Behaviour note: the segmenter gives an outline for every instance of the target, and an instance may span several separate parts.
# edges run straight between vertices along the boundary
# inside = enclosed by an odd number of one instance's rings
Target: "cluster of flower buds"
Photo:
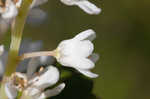
[[[25,51],[19,55],[18,59],[23,62],[25,61],[25,69],[21,63],[20,69],[19,69],[9,77],[4,77],[4,80],[3,80],[5,92],[8,98],[9,99],[15,99],[18,95],[18,93],[21,93],[21,99],[46,99],[46,98],[58,95],[65,87],[66,85],[65,83],[60,81],[60,72],[58,68],[52,63],[56,62],[63,66],[73,68],[75,71],[80,73],[86,76],[91,78],[95,78],[99,76],[96,74],[90,71],[95,67],[95,62],[99,59],[99,55],[95,53],[93,53],[94,47],[93,43],[92,42],[96,37],[96,33],[91,28],[80,33],[74,37],[70,39],[61,41],[60,43],[55,50],[51,51],[32,52],[33,48],[36,44],[34,43],[29,43],[33,45],[32,46],[31,53],[25,53]],[[10,21],[17,16],[18,12],[18,10],[21,6],[23,0],[7,0],[4,2],[0,1],[0,15],[1,13],[0,23],[3,21],[8,22]],[[101,11],[101,9],[97,7],[93,4],[87,0],[59,0],[63,3],[70,6],[75,5],[79,6],[82,10],[89,14],[99,14]],[[4,51],[4,46],[2,45],[1,44],[0,48],[0,76],[2,76],[4,71],[5,65],[4,67],[3,61],[1,57],[3,57]],[[33,0],[33,1],[30,7],[30,12],[33,11],[37,11],[37,9],[32,9],[46,2],[48,1],[46,0]],[[50,61],[49,65],[43,67],[43,64],[48,61],[46,60]],[[30,47],[22,48],[22,46],[20,50],[30,49]],[[30,60],[26,61],[23,59],[26,59],[29,58],[29,59]],[[51,59],[47,58],[51,56]],[[6,62],[7,58],[5,58]],[[1,99],[1,95],[0,98]]]

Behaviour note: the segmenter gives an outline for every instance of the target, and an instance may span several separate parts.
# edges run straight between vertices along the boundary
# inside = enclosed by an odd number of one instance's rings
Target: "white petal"
[[[64,56],[68,56],[73,54],[77,44],[79,43],[79,41],[71,39],[67,40],[61,41],[57,48],[60,52],[60,56],[63,57]]]
[[[33,96],[34,99],[44,99],[54,96],[58,95],[64,88],[65,87],[65,83],[62,83],[60,84],[56,87],[55,88],[46,90],[45,92],[39,93]]]
[[[89,56],[89,59],[95,63],[99,60],[99,54],[95,53],[94,53],[93,54]]]
[[[77,44],[73,46],[76,48],[72,49],[69,50],[72,50],[73,53],[72,54],[73,58],[75,55],[77,57],[82,56],[80,57],[85,57],[85,58],[92,54],[93,50],[94,50],[94,46],[92,42],[88,40],[83,40],[85,41],[81,41],[77,43],[75,43]]]
[[[75,40],[77,39],[73,39],[71,40],[65,40],[60,43],[58,47],[59,52],[60,50],[60,55],[61,57],[66,56],[76,57],[77,56],[87,57],[91,54],[92,54],[94,47],[94,46],[91,41],[87,40],[81,41]]]
[[[45,88],[53,85],[56,84],[59,79],[59,72],[57,68],[52,66],[49,66],[47,71],[41,75],[38,79],[38,81],[34,81],[36,82],[32,85],[34,86],[38,86],[38,88],[44,89]]]
[[[90,29],[87,30],[82,32],[75,36],[74,39],[81,40],[90,40],[91,41],[95,39],[96,37],[96,32],[95,34],[94,30]]]
[[[2,17],[6,19],[10,19],[16,17],[16,16],[18,13],[18,11],[15,5],[12,1],[7,0],[8,2],[6,4],[6,9],[4,13],[3,12]]]
[[[46,97],[44,93],[40,93],[42,94],[35,96],[35,99],[46,99]]]
[[[23,0],[18,0],[16,4],[16,7],[19,7],[17,8],[21,7],[22,1]]]
[[[4,50],[4,46],[2,45],[0,45],[0,56],[3,54]]]
[[[6,83],[5,86],[5,90],[8,97],[8,99],[15,99],[17,96],[17,91],[13,86],[8,83]]]
[[[93,78],[97,78],[98,76],[98,74],[93,73],[90,71],[89,70],[77,69],[78,71],[88,77]]]
[[[37,88],[39,87],[35,88],[37,87],[31,87],[27,88],[24,92],[24,94],[31,96],[33,96],[40,93],[41,91]]]
[[[63,57],[65,58],[61,58],[59,61],[62,65],[75,68],[85,69],[89,69],[94,68],[94,63],[90,60],[85,58],[75,57],[77,58],[73,57]]]
[[[88,2],[90,1],[84,0],[80,0],[82,1],[77,1],[75,4],[79,6],[82,10],[89,14],[99,14],[101,11],[101,9],[97,7],[92,3]]]
[[[50,97],[58,95],[65,87],[65,83],[63,83],[54,88],[46,91],[44,93],[47,98]]]
[[[75,4],[76,0],[59,0],[64,4],[70,6],[71,6]]]

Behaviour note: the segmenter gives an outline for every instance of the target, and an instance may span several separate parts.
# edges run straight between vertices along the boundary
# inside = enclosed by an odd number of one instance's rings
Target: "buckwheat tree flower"
[[[56,84],[59,79],[59,72],[57,68],[52,66],[49,66],[45,72],[46,73],[44,73],[40,76],[35,77],[28,82],[28,84],[31,86],[29,87],[28,88],[24,90],[24,94],[33,97],[33,99],[44,99],[48,97],[53,96],[58,94],[64,89],[65,85],[64,83],[63,83],[59,85],[53,89],[49,89],[45,91],[45,89],[55,84]]]
[[[59,63],[63,65],[68,67],[72,67],[74,68],[83,74],[87,76],[92,78],[96,78],[98,75],[91,72],[90,70],[93,68],[94,68],[94,61],[90,60],[90,57],[92,54],[94,47],[91,41],[96,37],[95,32],[91,29],[84,31],[78,34],[78,35],[71,39],[62,41],[58,46],[56,50],[57,52],[56,58]]]
[[[2,18],[7,19],[14,18],[18,13],[18,11],[15,4],[14,4],[12,0],[6,0],[5,4],[4,5],[3,3],[4,7],[0,7],[0,11],[1,15]]]
[[[97,7],[92,3],[87,0],[60,0],[61,2],[69,6],[77,5],[79,7],[84,11],[89,14],[99,14],[101,11],[101,9]]]
[[[53,66],[48,66],[46,69],[42,70],[40,70],[38,75],[32,75],[32,77],[27,77],[27,75],[22,73],[17,72],[13,74],[12,75],[9,79],[7,83],[5,85],[5,91],[9,99],[15,99],[17,95],[17,91],[22,91],[23,93],[22,98],[23,96],[23,99],[26,97],[30,97],[30,99],[43,99],[54,96],[58,94],[64,89],[65,85],[66,84],[62,83],[55,87],[51,89],[46,89],[49,87],[54,85],[58,82],[59,78],[59,72],[57,68]],[[32,67],[29,68],[32,69]]]

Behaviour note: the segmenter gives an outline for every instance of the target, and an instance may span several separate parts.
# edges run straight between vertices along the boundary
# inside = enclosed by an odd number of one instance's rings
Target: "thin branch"
[[[38,52],[26,53],[21,56],[19,56],[19,60],[23,60],[29,58],[37,57],[42,56],[55,56],[55,52],[53,51],[42,51]]]

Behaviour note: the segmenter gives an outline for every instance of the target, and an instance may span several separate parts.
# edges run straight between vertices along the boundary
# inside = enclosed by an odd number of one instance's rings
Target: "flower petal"
[[[6,10],[5,11],[2,15],[3,18],[6,19],[10,19],[14,17],[16,17],[16,16],[18,13],[18,11],[15,5],[12,1],[8,0],[7,1],[6,6]]]
[[[18,0],[16,3],[16,7],[20,8],[19,7],[21,6],[22,2],[22,0]]]
[[[90,71],[89,70],[77,69],[78,71],[88,77],[93,78],[97,78],[98,76],[98,74],[93,73]]]
[[[70,6],[74,5],[76,1],[74,0],[59,0],[64,4]]]
[[[83,0],[75,2],[75,5],[79,6],[82,10],[89,14],[99,14],[101,11],[101,9],[97,7],[92,3],[86,0]]]
[[[5,90],[6,94],[9,99],[15,99],[17,96],[17,89],[16,91],[15,87],[13,87],[10,83],[6,83],[5,86]]]
[[[75,57],[80,57],[78,56],[86,58],[87,57],[92,54],[93,50],[94,50],[94,46],[92,42],[88,40],[83,40],[85,41],[78,42],[75,46],[74,44],[75,48],[73,49],[69,49],[72,50],[72,55],[70,56]]]
[[[95,39],[96,37],[96,32],[95,34],[94,30],[90,29],[87,30],[82,32],[75,36],[74,39],[79,40],[90,40],[91,41]]]
[[[44,89],[45,88],[53,85],[56,84],[56,83],[59,79],[59,72],[57,68],[53,66],[49,66],[47,71],[40,75],[39,77],[35,78],[36,79],[32,79],[34,80],[30,82],[34,82],[33,85],[34,86],[38,86],[38,88]],[[38,82],[37,79],[38,78]]]
[[[85,58],[75,57],[77,58],[73,57],[65,57],[63,58],[62,58],[58,61],[63,65],[69,67],[77,68],[84,69],[89,69],[94,68],[94,63],[90,60]]]
[[[63,41],[59,44],[58,48],[60,52],[60,56],[62,56],[59,58],[68,56],[75,57],[79,57],[79,56],[83,57],[87,57],[92,54],[93,50],[94,50],[94,46],[92,42],[88,40],[80,41],[76,40],[72,39],[74,40],[67,40]]]
[[[46,98],[58,95],[61,91],[62,93],[62,91],[65,87],[65,83],[62,83],[60,84],[56,87],[52,89],[45,91],[44,94],[45,94]],[[43,99],[43,98],[42,97],[42,99]]]
[[[89,14],[99,14],[101,11],[101,9],[97,7],[92,3],[87,0],[60,0],[61,2],[69,6],[75,5],[79,6],[82,10]]]
[[[33,87],[30,87],[26,89],[23,94],[31,96],[33,96],[41,93],[41,92],[38,88],[37,86],[37,88]]]
[[[77,41],[70,39],[68,40],[64,40],[60,42],[57,48],[60,52],[61,56],[68,56],[72,54],[73,53],[72,49],[75,49],[75,47],[78,42],[79,41]]]

